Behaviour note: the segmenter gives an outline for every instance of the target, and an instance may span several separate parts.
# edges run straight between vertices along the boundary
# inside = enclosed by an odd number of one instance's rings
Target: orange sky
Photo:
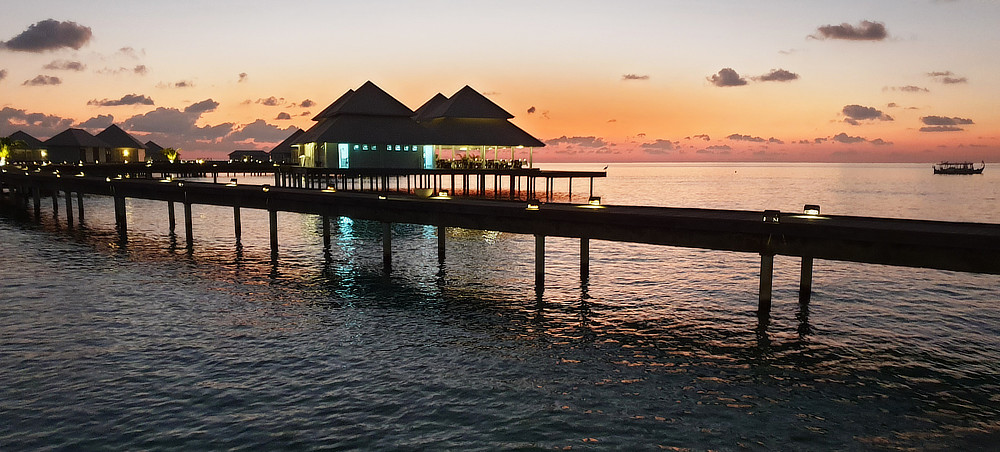
[[[550,145],[534,153],[537,161],[936,161],[946,159],[1000,161],[999,61],[1000,47],[1000,4],[986,1],[946,0],[865,2],[701,1],[514,1],[497,4],[445,1],[373,1],[355,5],[341,2],[163,2],[167,4],[50,1],[24,2],[3,8],[0,35],[0,136],[22,129],[42,139],[73,126],[98,131],[113,121],[143,140],[183,149],[184,157],[222,158],[234,149],[269,149],[297,127],[308,128],[313,115],[346,91],[371,80],[414,110],[438,91],[449,96],[467,83],[516,116],[514,123]]]

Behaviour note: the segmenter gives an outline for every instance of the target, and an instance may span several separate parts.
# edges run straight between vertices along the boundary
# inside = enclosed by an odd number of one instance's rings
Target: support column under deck
[[[587,281],[589,278],[589,260],[590,262],[589,253],[589,238],[584,237],[580,239],[580,275],[582,281]]]
[[[813,266],[813,257],[803,256],[801,264],[800,279],[799,302],[802,304],[808,304],[811,297]]]
[[[535,284],[536,292],[540,293],[544,291],[545,261],[545,235],[535,234]]]
[[[446,226],[438,226],[437,229],[438,260],[439,263],[445,263],[446,243]]]
[[[773,274],[773,264],[774,254],[761,254],[761,263],[759,293],[759,299],[758,316],[769,316],[771,305]]]

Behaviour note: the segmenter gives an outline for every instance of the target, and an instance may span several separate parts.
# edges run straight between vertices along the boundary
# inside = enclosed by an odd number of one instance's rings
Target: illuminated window
[[[353,146],[353,150],[358,150],[360,149],[360,145],[356,144],[354,145]]]
[[[410,149],[409,145],[405,145],[403,148],[404,151],[409,151]]]
[[[402,149],[400,145],[395,145],[395,150],[397,151],[401,151]]]
[[[363,145],[363,149],[361,150],[367,151],[368,149],[368,145]]]

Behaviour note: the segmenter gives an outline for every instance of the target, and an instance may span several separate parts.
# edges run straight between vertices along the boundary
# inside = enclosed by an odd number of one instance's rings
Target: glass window
[[[363,150],[366,151],[368,150],[368,145],[363,145]]]
[[[395,150],[397,151],[401,151],[401,146],[399,145],[395,145]]]
[[[356,144],[354,145],[353,146],[353,150],[358,150],[360,149],[360,145]]]

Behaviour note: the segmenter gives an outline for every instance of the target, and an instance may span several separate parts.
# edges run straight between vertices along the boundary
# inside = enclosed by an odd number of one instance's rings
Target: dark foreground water
[[[813,302],[805,309],[797,303],[798,261],[776,257],[775,301],[768,323],[756,318],[758,256],[607,242],[591,242],[591,280],[580,283],[577,240],[548,238],[546,293],[538,299],[533,291],[533,237],[449,229],[446,265],[437,265],[435,229],[409,225],[394,225],[394,273],[381,275],[381,225],[340,219],[332,249],[324,253],[317,217],[279,213],[281,256],[270,261],[265,212],[243,210],[243,245],[233,242],[230,209],[195,206],[195,249],[185,250],[182,227],[174,237],[167,230],[164,203],[129,200],[129,242],[120,244],[113,232],[112,200],[88,196],[85,223],[71,229],[43,202],[43,222],[36,224],[8,211],[0,217],[0,450],[263,450],[308,449],[416,450],[579,449],[803,450],[996,449],[1000,440],[1000,276],[816,261]],[[793,210],[818,202],[826,213],[1000,222],[997,176],[934,177],[926,165],[786,165],[767,167],[747,165],[614,166],[596,189],[608,203]]]

